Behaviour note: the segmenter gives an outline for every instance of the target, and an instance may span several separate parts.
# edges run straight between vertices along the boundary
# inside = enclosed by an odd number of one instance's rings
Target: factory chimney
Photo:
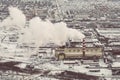
[[[69,40],[66,42],[66,47],[71,47],[71,39],[67,39]]]
[[[83,38],[82,45],[83,57],[85,57],[85,51],[86,47],[85,42],[85,38]]]

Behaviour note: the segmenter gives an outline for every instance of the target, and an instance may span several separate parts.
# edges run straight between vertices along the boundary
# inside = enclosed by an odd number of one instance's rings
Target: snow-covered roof
[[[107,37],[111,38],[120,37],[120,28],[98,28],[96,29],[99,34],[104,36]]]
[[[108,45],[119,45],[120,47],[120,42],[112,42]]]

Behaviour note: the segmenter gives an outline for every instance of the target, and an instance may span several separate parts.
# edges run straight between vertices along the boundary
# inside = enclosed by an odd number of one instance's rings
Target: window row
[[[83,50],[84,49],[72,49],[68,50],[68,52],[82,52]],[[86,52],[90,51],[91,52],[100,51],[100,49],[85,49],[85,51],[88,51]]]

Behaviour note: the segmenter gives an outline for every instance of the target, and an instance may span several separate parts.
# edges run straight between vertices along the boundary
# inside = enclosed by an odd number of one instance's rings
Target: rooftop
[[[96,30],[100,35],[110,38],[115,38],[120,37],[120,28],[97,28]]]

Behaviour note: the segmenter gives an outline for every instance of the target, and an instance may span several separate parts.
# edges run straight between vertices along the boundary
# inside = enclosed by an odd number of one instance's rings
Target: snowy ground
[[[102,59],[99,60],[99,62],[94,62],[91,60],[85,60],[83,65],[80,60],[71,60],[73,61],[68,60],[62,61],[58,61],[50,59],[50,55],[45,55],[47,56],[45,57],[38,58],[38,57],[31,58],[27,56],[26,58],[26,56],[20,57],[12,55],[8,56],[2,56],[1,54],[1,58],[0,62],[8,62],[12,61],[21,62],[20,64],[16,65],[14,65],[22,69],[25,69],[27,65],[33,65],[35,69],[38,69],[43,71],[39,74],[30,74],[20,73],[18,76],[18,74],[11,71],[9,74],[5,72],[0,71],[0,76],[2,80],[30,80],[30,79],[33,80],[60,80],[53,77],[49,77],[49,75],[54,75],[58,74],[67,70],[67,71],[71,71],[79,73],[84,73],[90,75],[96,76],[107,77],[107,80],[111,79],[112,75],[112,71],[108,68],[107,69],[108,64],[104,63]],[[111,65],[114,67],[120,67],[119,65],[120,62],[115,62]],[[44,75],[45,70],[46,71],[50,71],[46,74],[48,75]],[[47,57],[49,56],[49,58]],[[94,72],[95,71],[97,72]]]

